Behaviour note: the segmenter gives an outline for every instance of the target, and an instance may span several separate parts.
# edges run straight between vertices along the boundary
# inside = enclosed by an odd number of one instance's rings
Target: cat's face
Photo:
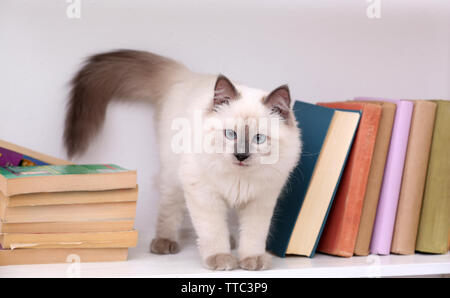
[[[281,171],[287,168],[292,168],[298,160],[301,148],[300,135],[295,119],[290,107],[290,95],[287,86],[282,86],[269,93],[259,90],[237,85],[235,86],[225,77],[219,75],[215,87],[215,94],[211,109],[204,124],[203,134],[206,142],[211,144],[211,151],[205,158],[207,166],[226,172],[235,172],[268,175],[264,170],[277,170]]]

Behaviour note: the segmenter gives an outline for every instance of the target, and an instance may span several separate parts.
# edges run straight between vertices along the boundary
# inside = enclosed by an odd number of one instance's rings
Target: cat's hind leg
[[[150,252],[157,254],[174,254],[179,252],[180,248],[178,241],[180,227],[186,212],[186,207],[182,189],[178,185],[174,185],[173,181],[166,181],[162,180],[160,186],[160,193],[161,199],[160,203],[156,229],[156,236],[152,241],[150,247]]]

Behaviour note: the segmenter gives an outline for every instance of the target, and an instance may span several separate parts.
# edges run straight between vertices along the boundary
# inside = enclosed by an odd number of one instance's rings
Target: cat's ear
[[[216,81],[214,89],[214,106],[225,104],[227,104],[238,97],[238,93],[236,89],[229,79],[224,76],[225,75],[219,74]]]
[[[278,113],[283,119],[288,119],[290,114],[290,106],[291,100],[290,93],[289,89],[287,85],[284,85],[279,87],[274,90],[264,99],[264,104],[274,113]]]

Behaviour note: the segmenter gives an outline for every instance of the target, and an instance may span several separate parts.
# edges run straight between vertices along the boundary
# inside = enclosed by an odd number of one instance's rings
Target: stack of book
[[[0,265],[53,263],[70,262],[73,257],[82,262],[125,261],[128,255],[128,248],[137,245],[137,231],[133,229],[138,195],[135,171],[130,171],[113,164],[91,165],[73,165],[66,161],[53,158],[0,140]]]
[[[450,102],[443,100],[394,100],[374,98],[357,98],[353,101],[320,103],[316,105],[298,101],[294,104],[294,112],[302,132],[303,150],[301,159],[277,203],[267,241],[267,249],[282,257],[288,254],[301,255],[312,257],[316,250],[323,253],[344,257],[356,255],[364,256],[370,253],[384,255],[392,253],[399,254],[412,254],[418,252],[441,254],[448,252],[450,244],[450,160],[448,155],[450,144]]]

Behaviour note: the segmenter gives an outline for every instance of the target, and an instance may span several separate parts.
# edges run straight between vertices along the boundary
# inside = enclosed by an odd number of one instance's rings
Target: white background
[[[0,0],[0,138],[61,158],[65,158],[62,142],[63,125],[69,80],[85,57],[97,52],[120,48],[148,50],[171,57],[183,62],[195,71],[223,74],[249,85],[269,90],[281,84],[289,83],[293,98],[312,102],[350,99],[355,96],[375,96],[410,99],[450,98],[450,0],[381,0],[381,19],[369,19],[365,11],[370,4],[366,0],[254,1],[179,1],[81,0],[81,19],[69,19],[66,14],[68,3],[64,0]],[[139,230],[153,233],[158,197],[151,179],[159,169],[151,107],[141,104],[132,106],[114,105],[109,108],[104,128],[87,153],[75,161],[81,163],[112,162],[138,171],[140,190],[136,225]]]

